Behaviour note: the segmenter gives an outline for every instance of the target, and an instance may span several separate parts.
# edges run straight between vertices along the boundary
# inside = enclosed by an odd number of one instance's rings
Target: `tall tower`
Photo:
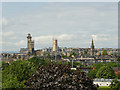
[[[27,40],[27,48],[30,48],[30,44],[32,36],[31,38],[31,34],[28,33]]]
[[[31,34],[28,33],[27,40],[27,47],[30,51],[32,54],[34,51],[34,40],[31,40],[32,36],[31,38]]]
[[[94,45],[93,40],[92,38],[91,49],[91,56],[95,55],[94,54]]]
[[[57,39],[53,39],[53,51],[57,51],[58,49]]]

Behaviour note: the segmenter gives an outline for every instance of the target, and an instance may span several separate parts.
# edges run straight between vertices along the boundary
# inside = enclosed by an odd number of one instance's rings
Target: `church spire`
[[[94,54],[94,45],[93,40],[92,38],[91,49],[91,56],[95,55]]]
[[[91,47],[95,46],[94,45],[93,40],[92,38],[92,42]]]

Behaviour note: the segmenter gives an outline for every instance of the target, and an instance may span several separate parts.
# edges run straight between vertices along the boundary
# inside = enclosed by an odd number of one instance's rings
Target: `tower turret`
[[[30,33],[28,33],[27,40],[27,48],[29,49],[32,54],[34,50],[34,41],[30,39],[32,38]]]
[[[30,44],[32,36],[31,38],[31,34],[28,33],[27,40],[27,48],[30,48]]]
[[[53,51],[57,51],[58,49],[57,39],[53,39]]]

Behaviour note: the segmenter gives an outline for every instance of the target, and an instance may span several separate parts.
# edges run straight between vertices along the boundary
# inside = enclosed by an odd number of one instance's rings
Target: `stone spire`
[[[94,54],[94,45],[93,40],[92,38],[91,49],[91,56],[95,55]]]
[[[95,49],[94,48],[94,46],[93,39],[92,40],[91,48]]]

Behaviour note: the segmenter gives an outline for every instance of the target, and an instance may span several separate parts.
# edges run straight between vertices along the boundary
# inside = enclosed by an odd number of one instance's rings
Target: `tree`
[[[28,61],[23,61],[19,60],[17,61],[13,61],[8,67],[4,68],[4,70],[2,72],[2,87],[5,88],[24,88],[25,87],[24,83],[26,79],[27,80],[32,74],[33,72],[34,74],[35,70],[34,64]]]
[[[25,81],[18,81],[17,76],[16,76],[12,74],[7,74],[5,79],[3,78],[2,84],[2,88],[25,88],[27,86],[24,85]]]
[[[103,50],[103,55],[108,55],[107,50]]]
[[[79,66],[80,67],[86,67],[79,62],[73,62],[73,67],[77,68],[75,67]],[[69,64],[72,66],[72,62],[71,60]]]
[[[91,67],[96,69],[93,70],[93,68],[88,74],[88,76],[92,78],[96,78],[96,75],[99,69],[104,65],[106,64],[104,63],[96,63]]]
[[[9,66],[9,64],[8,63],[2,62],[2,70]]]
[[[96,75],[97,78],[101,78],[110,79],[114,79],[115,78],[115,74],[113,69],[109,66],[102,66],[98,71]]]
[[[66,55],[62,55],[62,58],[68,58],[68,56]]]
[[[89,51],[84,51],[84,54],[87,54],[88,52]]]
[[[70,55],[71,58],[73,54],[75,56],[78,55],[74,52],[73,51]]]
[[[36,67],[40,65],[41,65],[45,64],[45,60],[43,59],[39,59],[38,57],[34,57],[28,60],[28,61],[34,64],[35,66]]]
[[[116,60],[120,62],[120,58],[119,58]]]
[[[96,78],[96,75],[97,71],[95,70],[91,70],[88,74],[89,77],[92,78]]]
[[[117,90],[120,89],[120,82],[118,81],[116,80],[118,79],[114,79],[111,83],[109,87]]]
[[[73,89],[78,90],[97,90],[96,86],[93,83],[92,79],[88,78],[84,72],[80,72],[80,70],[71,71],[70,66],[68,65],[53,63],[49,63],[51,64],[46,64],[48,65],[38,67],[36,73],[31,76],[26,82],[25,84],[27,87],[25,88],[33,88],[41,90],[43,89],[54,90],[54,89],[61,90],[69,90],[67,89],[75,90]]]
[[[118,79],[120,79],[120,74],[117,74],[116,77]]]
[[[120,63],[112,62],[110,62],[108,63],[105,64],[112,67],[119,67],[120,65]]]
[[[113,62],[109,62],[109,63],[104,62],[102,63],[96,63],[91,67],[94,68],[95,68],[95,70],[91,70],[88,74],[88,76],[92,78],[96,78],[96,75],[99,70],[101,67],[107,65],[105,66],[115,67],[119,67],[120,65],[120,63]],[[119,79],[120,75],[117,76]]]

